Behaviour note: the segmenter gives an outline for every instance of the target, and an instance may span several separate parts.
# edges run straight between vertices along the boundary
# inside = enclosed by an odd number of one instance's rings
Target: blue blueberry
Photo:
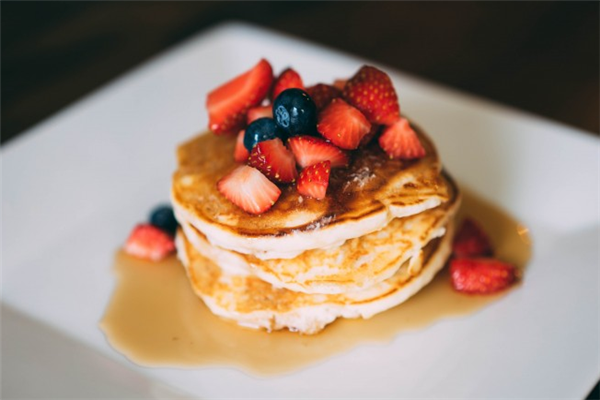
[[[171,235],[175,235],[178,225],[178,223],[174,215],[173,210],[170,206],[166,205],[160,205],[152,210],[150,217],[150,223],[155,226],[162,230]]]
[[[277,124],[289,137],[299,135],[311,134],[315,131],[317,111],[315,104],[308,94],[301,89],[293,88],[282,91],[275,100],[273,106],[273,114]]]
[[[260,118],[254,121],[246,128],[244,138],[244,146],[249,152],[258,143],[264,141],[274,139],[278,137],[284,140],[284,134],[279,129],[277,125],[273,119],[265,117],[266,118]]]

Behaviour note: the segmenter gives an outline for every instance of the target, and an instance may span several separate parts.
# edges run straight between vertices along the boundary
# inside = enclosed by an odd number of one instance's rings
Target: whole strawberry
[[[396,122],[400,117],[400,109],[396,93],[389,77],[386,73],[372,66],[364,66],[344,85],[343,95],[344,99],[350,104],[362,112],[371,123],[376,124],[390,125]]]

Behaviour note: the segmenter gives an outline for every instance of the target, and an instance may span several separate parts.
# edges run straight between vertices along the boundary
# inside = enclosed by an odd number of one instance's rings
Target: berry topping
[[[333,86],[327,85],[321,83],[310,87],[306,89],[306,91],[314,102],[318,110],[322,110],[335,98],[341,97],[342,93],[341,90]]]
[[[408,120],[401,118],[399,121],[385,128],[382,134],[379,138],[379,143],[381,147],[387,154],[390,158],[405,159],[414,159],[423,157],[426,153],[417,136],[413,129],[410,126]]]
[[[372,66],[363,66],[345,85],[343,91],[343,95],[346,101],[361,111],[371,123],[389,125],[395,123],[400,117],[400,110],[396,93],[392,83],[388,75],[382,71]]]
[[[305,90],[304,85],[302,80],[299,74],[295,70],[288,68],[282,72],[276,80],[273,87],[271,98],[273,99],[277,98],[280,93],[287,89],[294,88]]]
[[[125,252],[136,257],[153,261],[160,261],[175,250],[173,238],[168,234],[156,226],[149,224],[139,224],[134,228],[126,242],[124,248]]]
[[[316,105],[305,91],[299,89],[293,88],[282,91],[275,100],[273,106],[273,114],[278,126],[290,136],[309,134],[314,132],[316,120]]]
[[[245,211],[252,214],[260,214],[270,209],[280,196],[281,192],[279,188],[256,169],[249,166],[240,166],[218,181],[217,188],[227,199],[240,208]]]
[[[234,151],[234,160],[237,162],[246,162],[249,156],[249,152],[244,145],[245,131],[246,130],[241,130],[238,134]]]
[[[333,100],[319,115],[317,127],[318,132],[337,146],[344,149],[356,149],[364,136],[368,134],[371,128],[371,124],[360,111],[343,100],[338,98]]]
[[[162,205],[153,209],[150,214],[150,224],[156,227],[173,236],[174,236],[178,226],[178,223],[174,215],[172,207],[168,205]]]
[[[216,134],[234,133],[242,129],[245,123],[248,109],[259,105],[268,93],[273,81],[273,76],[272,67],[266,60],[262,59],[259,63],[250,70],[240,75],[210,92],[208,95],[206,103],[209,115],[209,128]]]
[[[331,163],[328,161],[324,161],[305,168],[300,174],[297,185],[297,189],[300,194],[319,200],[325,199],[326,191],[329,183],[330,169]]]
[[[341,91],[343,91],[346,84],[348,80],[346,79],[336,79],[332,85]]]
[[[452,285],[456,291],[472,294],[490,294],[504,289],[511,285],[516,280],[517,276],[516,269],[513,265],[490,258],[455,258],[450,263],[450,270]]]
[[[260,106],[254,107],[249,109],[247,115],[247,124],[249,125],[254,121],[260,118],[273,118],[272,109],[272,105],[266,105],[264,106]]]
[[[250,153],[248,164],[257,169],[274,182],[283,183],[289,183],[294,182],[297,176],[296,163],[293,155],[285,146],[279,137],[275,139],[264,141],[257,144]]]
[[[493,253],[489,238],[479,225],[479,224],[470,218],[466,218],[463,222],[454,239],[453,246],[453,254],[457,257],[474,257],[489,256]]]
[[[329,161],[331,167],[346,167],[349,162],[349,158],[346,152],[340,149],[331,143],[320,138],[309,136],[297,136],[289,139],[288,144],[295,157],[297,163],[301,168],[305,168],[311,165],[324,161]]]
[[[253,122],[246,128],[243,142],[245,147],[249,152],[260,142],[284,136],[283,132],[281,132],[273,119],[269,118],[259,118]]]

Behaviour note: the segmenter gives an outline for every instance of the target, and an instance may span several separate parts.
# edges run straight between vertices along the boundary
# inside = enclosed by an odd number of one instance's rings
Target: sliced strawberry
[[[237,162],[246,162],[249,156],[249,152],[244,145],[244,140],[245,130],[241,130],[238,134],[235,147],[234,154],[234,160]]]
[[[317,110],[321,110],[331,103],[331,101],[335,98],[341,97],[342,93],[341,90],[333,86],[328,85],[320,83],[306,89],[306,91],[316,105]]]
[[[263,213],[272,207],[278,199],[281,193],[280,189],[258,170],[246,165],[238,167],[230,173],[218,181],[217,188],[227,199],[240,208],[245,211],[252,214],[259,214]]]
[[[168,234],[156,226],[149,224],[138,224],[132,231],[124,246],[124,251],[129,254],[139,258],[154,261],[160,261],[175,250],[173,238]]]
[[[453,246],[453,254],[457,257],[472,257],[489,256],[493,253],[489,238],[477,222],[467,217],[463,222],[454,239]]]
[[[294,69],[288,68],[282,72],[276,80],[272,92],[271,97],[274,101],[280,93],[285,90],[292,88],[305,89],[302,79],[298,73]]]
[[[490,294],[504,289],[511,285],[517,279],[517,273],[516,269],[513,265],[491,258],[455,258],[450,263],[450,270],[452,285],[456,291],[472,294]]]
[[[274,182],[285,183],[290,183],[295,181],[297,177],[296,163],[293,155],[285,146],[279,138],[269,140],[260,142],[251,150],[248,162],[249,165],[256,168]]]
[[[243,128],[246,120],[246,114],[249,108],[259,105],[268,93],[273,81],[273,75],[272,68],[268,61],[263,59],[250,70],[240,75],[215,89],[208,94],[206,104],[209,115],[209,129],[218,134],[234,133]]]
[[[337,146],[344,149],[356,149],[364,136],[370,132],[371,125],[362,113],[357,109],[350,105],[340,98],[333,100],[318,116],[317,128],[318,132]]]
[[[331,143],[320,138],[309,136],[296,136],[288,139],[288,144],[295,158],[297,163],[301,168],[305,168],[311,165],[324,161],[330,161],[332,168],[337,167],[346,167],[349,162],[348,154]]]
[[[257,119],[266,117],[271,118],[273,117],[272,109],[272,105],[267,105],[263,106],[259,106],[255,107],[249,109],[247,113],[247,123],[248,125],[252,122]]]
[[[328,161],[323,161],[308,167],[301,171],[297,185],[297,189],[300,194],[320,200],[324,199],[326,195],[326,191],[328,186],[331,167],[331,163]]]
[[[389,77],[386,73],[372,66],[363,66],[345,85],[343,91],[343,95],[347,102],[360,110],[367,118],[371,123],[389,125],[395,123],[400,117],[400,109],[396,93]]]
[[[407,119],[401,118],[399,121],[385,128],[382,134],[379,138],[379,143],[382,149],[387,153],[390,158],[405,159],[414,159],[424,157],[426,153],[415,132],[411,127]]]
[[[337,79],[335,80],[334,81],[333,86],[340,90],[341,91],[343,91],[346,84],[348,80],[346,79]]]

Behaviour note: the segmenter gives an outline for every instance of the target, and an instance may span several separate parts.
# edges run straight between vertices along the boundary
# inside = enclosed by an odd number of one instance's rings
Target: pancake
[[[176,239],[178,255],[185,267],[194,292],[201,298],[214,314],[236,322],[240,325],[257,329],[265,329],[269,331],[287,329],[307,334],[314,334],[339,317],[348,318],[367,318],[402,303],[431,281],[434,276],[443,266],[451,251],[453,228],[451,222],[447,227],[447,234],[430,242],[421,252],[414,262],[404,262],[392,277],[367,289],[343,294],[308,294],[275,287],[257,277],[252,275],[227,272],[199,253],[180,231]]]
[[[270,210],[258,216],[248,214],[230,202],[217,191],[216,182],[237,166],[232,157],[235,138],[210,134],[201,135],[178,147],[178,170],[174,173],[171,197],[177,219],[183,224],[188,223],[204,234],[211,244],[262,259],[294,258],[306,250],[339,246],[346,240],[359,237],[383,228],[393,219],[417,214],[446,202],[450,198],[446,181],[440,176],[441,164],[434,144],[417,126],[412,125],[426,151],[426,156],[417,160],[397,160],[388,158],[375,140],[355,155],[348,168],[332,169],[327,197],[320,201],[300,196],[293,185],[282,188],[281,197]]]
[[[445,233],[445,227],[458,209],[460,198],[458,190],[449,179],[451,200],[437,207],[412,216],[394,219],[384,228],[361,237],[348,240],[338,247],[308,250],[292,259],[278,259],[262,260],[254,256],[242,254],[211,245],[202,233],[187,223],[181,225],[186,237],[199,253],[221,267],[227,272],[237,274],[253,274],[274,286],[300,292],[329,294],[342,293],[364,289],[387,279],[392,276],[405,261],[415,262],[420,251],[431,240],[441,236]]]

